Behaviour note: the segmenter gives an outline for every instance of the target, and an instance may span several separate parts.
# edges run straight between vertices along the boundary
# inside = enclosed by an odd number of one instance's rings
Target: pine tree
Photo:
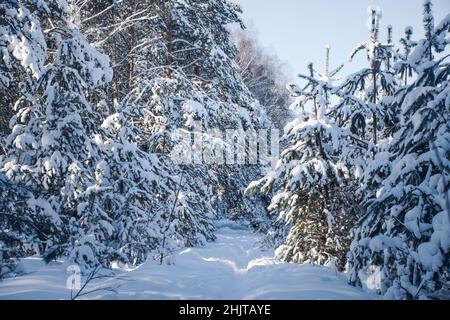
[[[145,50],[135,62],[136,77],[134,82],[138,84],[133,93],[132,101],[143,108],[145,117],[144,121],[147,145],[143,147],[145,151],[156,153],[160,156],[169,155],[180,142],[176,138],[180,130],[187,130],[203,137],[205,144],[215,139],[204,134],[212,130],[224,131],[228,129],[246,130],[254,128],[267,120],[262,114],[261,109],[241,79],[234,58],[237,53],[235,46],[231,43],[229,33],[224,25],[230,23],[240,23],[237,8],[229,2],[203,1],[157,1],[152,9],[157,18],[150,22],[152,32],[139,40],[144,46],[150,39],[160,39],[152,44],[161,50]],[[210,189],[214,192],[222,189],[229,190],[237,197],[224,199],[224,212],[235,212],[234,208],[243,208],[245,214],[255,211],[245,205],[243,192],[248,181],[242,181],[241,177],[246,177],[245,168],[234,166],[196,164],[178,167],[185,173],[186,181],[193,181],[201,170],[204,181],[191,184],[190,189],[199,195],[204,194],[206,189]],[[200,207],[211,207],[217,216],[217,210],[205,201]]]
[[[111,79],[107,57],[96,52],[76,30],[71,30],[72,37],[61,42],[54,64],[43,74],[34,93],[23,96],[16,104],[17,115],[11,120],[14,125],[12,133],[7,139],[5,159],[2,166],[7,177],[16,183],[24,184],[35,196],[34,203],[38,211],[51,216],[55,223],[61,224],[61,232],[51,235],[54,243],[49,243],[45,251],[45,256],[49,259],[68,252],[77,247],[72,253],[75,261],[82,265],[91,266],[99,262],[93,255],[101,255],[106,250],[100,243],[108,233],[101,224],[107,214],[96,207],[96,198],[101,196],[102,191],[93,185],[94,169],[101,158],[99,149],[92,139],[97,132],[91,107],[86,100],[85,91]]]
[[[411,65],[408,64],[408,60],[411,53],[414,48],[417,44],[413,39],[412,41],[413,29],[410,25],[405,28],[405,33],[404,37],[400,39],[400,43],[402,46],[402,52],[397,51],[398,60],[394,66],[399,76],[403,81],[403,85],[408,85],[408,79],[413,76],[413,71]]]
[[[34,199],[32,194],[22,186],[18,186],[10,182],[3,173],[0,173],[0,273],[0,279],[22,272],[18,258],[35,254],[39,254],[49,239],[49,235],[57,231],[58,226],[54,224],[48,216],[37,214],[33,207]]]
[[[53,29],[44,30],[48,23],[58,26],[63,24],[64,1],[13,1],[7,0],[0,3],[0,49],[2,53],[0,60],[0,95],[2,99],[0,106],[1,115],[0,124],[0,140],[5,135],[10,133],[9,122],[14,113],[14,105],[17,98],[21,95],[33,100],[31,92],[36,83],[45,70],[44,64],[53,58],[48,49],[52,44]],[[1,246],[1,256],[0,260],[1,268],[0,277],[18,270],[18,258],[25,256],[44,252],[46,247],[53,244],[54,239],[53,235],[60,231],[59,220],[52,210],[36,199],[27,187],[20,183],[15,183],[3,174],[16,170],[15,164],[7,163],[2,169],[0,175],[0,190],[1,198],[0,202]],[[38,145],[31,135],[24,134],[13,142],[8,142],[29,150]],[[37,114],[35,109],[29,108],[18,116],[31,119],[31,127],[39,125],[37,120],[33,119]],[[20,161],[27,165],[31,155],[24,152]],[[20,100],[15,106],[20,107]],[[23,129],[18,127],[16,133]],[[10,149],[13,154],[17,151]],[[6,151],[1,148],[0,153]]]
[[[16,99],[21,86],[23,86],[22,90],[26,90],[31,84],[32,78],[39,78],[45,62],[47,48],[43,33],[38,19],[31,14],[29,10],[17,1],[5,1],[0,4],[0,15],[2,18],[0,22],[0,48],[3,54],[0,60],[0,68],[1,72],[0,81],[0,95],[3,97],[0,106],[0,110],[2,115],[0,123],[0,131],[1,137],[9,132],[8,123],[13,114],[11,106]]]
[[[335,116],[338,120],[340,126],[349,128],[363,140],[372,142],[371,148],[374,152],[379,139],[383,136],[383,128],[390,120],[387,113],[382,107],[381,101],[383,97],[391,95],[394,91],[396,87],[396,80],[392,71],[383,68],[383,65],[388,66],[389,57],[392,56],[392,44],[385,44],[380,42],[379,39],[381,12],[378,8],[369,7],[370,19],[370,39],[357,46],[350,55],[350,62],[359,51],[365,50],[367,54],[367,59],[369,63],[369,67],[361,70],[349,76],[340,86],[338,92],[341,99],[340,107],[336,108]]]
[[[65,24],[63,15],[67,5],[64,0],[59,1],[51,0],[40,1],[32,0],[4,0],[0,5],[0,46],[2,53],[0,60],[0,95],[2,99],[0,106],[0,137],[2,138],[10,133],[9,120],[14,114],[13,105],[20,95],[30,91],[43,72],[45,63],[52,58],[51,50],[53,46],[56,29]],[[48,24],[52,24],[52,28],[47,28]]]
[[[91,99],[106,100],[106,105],[112,110],[105,110],[106,117],[115,113],[114,102],[120,102],[137,86],[139,73],[152,73],[152,69],[155,65],[151,52],[161,52],[162,48],[157,48],[155,39],[158,39],[154,31],[156,1],[147,0],[143,1],[130,0],[116,1],[100,0],[96,1],[82,0],[72,6],[71,14],[73,22],[82,32],[93,46],[103,53],[109,55],[114,72],[112,82],[108,83],[100,92],[90,92]],[[144,70],[139,68],[136,63],[146,61],[148,68]]]
[[[440,58],[435,58],[446,49],[446,38],[450,23],[449,15],[435,29],[431,9],[431,1],[424,1],[424,14],[425,38],[420,40],[408,59],[408,63],[417,74],[417,78],[410,84],[395,91],[391,107],[400,111],[400,123],[391,140],[380,153],[369,165],[370,169],[366,173],[366,180],[373,180],[375,175],[382,178],[375,186],[375,192],[368,195],[364,202],[366,213],[358,224],[350,255],[350,283],[366,285],[366,277],[378,279],[375,289],[389,299],[414,299],[431,297],[439,292],[448,291],[450,264],[450,208],[449,203],[450,163],[449,144],[450,140],[449,113],[449,65],[445,54]]]
[[[17,269],[17,259],[25,255],[26,251],[24,237],[26,231],[30,231],[31,228],[27,228],[27,220],[23,221],[23,217],[28,215],[26,201],[29,194],[23,189],[16,188],[4,175],[0,173],[0,194],[1,198],[0,205],[0,224],[1,228],[0,235],[0,280]]]
[[[206,241],[214,238],[210,219],[205,218],[205,214],[213,210],[209,207],[201,207],[207,203],[204,199],[208,196],[191,191],[191,185],[197,187],[201,186],[201,181],[183,182],[181,186],[177,180],[177,172],[171,165],[167,158],[140,150],[138,137],[143,135],[141,129],[133,125],[133,121],[138,120],[143,116],[139,107],[128,105],[120,108],[120,112],[107,118],[103,124],[108,133],[108,139],[103,140],[102,144],[107,156],[102,176],[105,185],[112,185],[111,196],[111,203],[116,206],[113,226],[117,233],[117,248],[124,256],[121,260],[135,264],[143,263],[151,253],[157,251],[164,256],[169,255],[170,249],[174,250],[184,246],[204,245]],[[169,241],[174,241],[177,245],[169,246]],[[174,229],[177,233],[168,233]],[[174,208],[175,198],[177,203]]]
[[[297,97],[296,103],[303,109],[301,115],[285,127],[285,138],[289,146],[283,152],[276,168],[263,179],[250,185],[249,191],[259,189],[264,193],[274,192],[269,210],[277,211],[281,220],[285,221],[289,231],[283,245],[277,249],[277,256],[284,260],[299,263],[309,262],[323,264],[333,264],[339,269],[344,269],[346,254],[350,241],[350,229],[356,208],[348,194],[347,184],[350,179],[349,170],[341,155],[346,153],[350,148],[348,141],[351,134],[348,130],[339,128],[329,116],[329,112],[333,107],[331,103],[331,95],[335,89],[332,84],[332,78],[341,68],[329,72],[329,48],[328,46],[325,72],[317,76],[312,64],[309,65],[310,75],[299,75],[308,81],[308,85],[303,89],[295,85],[290,85],[293,95]]]

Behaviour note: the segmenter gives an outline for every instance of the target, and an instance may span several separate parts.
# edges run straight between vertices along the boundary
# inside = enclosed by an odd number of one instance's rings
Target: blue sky
[[[326,43],[331,45],[331,66],[337,66],[341,63],[347,63],[341,75],[358,70],[365,62],[365,54],[361,54],[353,63],[348,64],[348,56],[354,47],[368,38],[369,34],[367,23],[368,18],[367,9],[370,5],[376,5],[382,9],[383,15],[381,22],[381,40],[386,38],[386,27],[390,24],[394,29],[394,40],[397,41],[403,34],[406,26],[411,25],[414,29],[415,40],[423,35],[422,20],[422,0],[259,0],[231,0],[240,4],[244,12],[243,16],[247,25],[255,27],[261,44],[271,49],[288,65],[287,72],[295,81],[295,75],[306,70],[307,62],[313,62],[319,70],[323,70]],[[450,0],[434,0],[434,10],[436,23],[440,22],[443,17],[450,12]]]

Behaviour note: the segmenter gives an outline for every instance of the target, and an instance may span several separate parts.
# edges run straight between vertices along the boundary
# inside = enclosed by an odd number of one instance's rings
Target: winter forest
[[[246,29],[240,6],[228,0],[0,0],[0,299],[380,299],[397,300],[450,299],[450,13],[441,21],[435,20],[432,0],[413,2],[422,9],[422,30],[397,30],[383,23],[381,11],[376,6],[368,8],[369,26],[366,39],[345,57],[333,57],[333,47],[323,45],[323,66],[306,62],[295,83],[290,80],[279,57],[261,46],[256,35]],[[352,74],[343,74],[343,66],[358,56],[365,58],[365,66]]]

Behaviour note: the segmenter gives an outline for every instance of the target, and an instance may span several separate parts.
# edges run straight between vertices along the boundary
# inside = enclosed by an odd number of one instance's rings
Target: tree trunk
[[[373,103],[376,104],[377,102],[377,77],[376,66],[373,66],[372,70],[373,78]],[[378,123],[377,116],[375,111],[372,112],[373,118],[373,142],[375,146],[377,143],[377,127]]]
[[[172,75],[172,71],[173,55],[172,57],[173,51],[173,23],[170,10],[167,9],[166,4],[167,0],[163,0],[162,3],[163,19],[166,26],[166,44],[167,48],[166,59],[166,72],[165,70],[166,76],[171,77]]]

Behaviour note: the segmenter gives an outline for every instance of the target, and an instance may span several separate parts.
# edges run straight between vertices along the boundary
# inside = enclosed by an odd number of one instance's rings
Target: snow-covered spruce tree
[[[29,11],[18,2],[10,0],[0,3],[0,15],[2,18],[0,21],[0,48],[3,54],[0,60],[0,68],[1,72],[0,81],[0,93],[2,100],[0,107],[1,114],[0,131],[2,136],[8,133],[8,123],[13,114],[12,105],[16,99],[21,83],[25,86],[30,86],[31,78],[39,76],[44,64],[46,56],[46,44],[40,26],[38,19],[32,15]]]
[[[408,83],[408,79],[412,78],[416,75],[412,66],[409,60],[412,52],[417,43],[412,38],[413,30],[411,26],[407,26],[405,29],[405,35],[400,40],[401,49],[397,49],[393,57],[392,70],[395,74],[398,80],[397,81],[398,86],[397,90],[401,90],[401,86],[405,87]],[[392,136],[394,132],[398,130],[401,125],[400,117],[401,111],[398,104],[393,104],[391,95],[380,100],[380,108],[386,113],[386,117],[389,121],[385,125],[381,141],[384,138],[388,139]],[[386,141],[382,141],[380,146],[381,150]],[[373,189],[374,186],[370,187]]]
[[[243,130],[252,128],[261,123],[261,110],[240,77],[237,65],[234,60],[237,51],[226,28],[227,23],[240,23],[237,8],[228,1],[156,1],[153,10],[156,18],[149,22],[151,32],[144,33],[139,41],[144,49],[151,39],[153,45],[160,50],[138,49],[135,62],[135,78],[136,87],[131,100],[142,107],[146,116],[143,122],[146,127],[150,149],[144,147],[144,150],[157,153],[161,156],[170,154],[173,147],[177,145],[174,133],[180,130],[194,130],[194,122],[200,123],[197,134],[214,129],[220,130],[233,129]],[[227,205],[238,206],[244,203],[243,192],[248,181],[243,182],[240,178],[247,175],[240,171],[247,169],[236,166],[222,166],[199,164],[178,167],[181,171],[185,171],[186,183],[190,183],[198,174],[199,170],[203,171],[204,185],[214,192],[223,189],[233,190],[232,194],[239,194],[237,201],[226,201]],[[204,188],[196,183],[190,188],[200,195]],[[256,210],[248,208],[240,211],[243,215],[250,214]]]
[[[374,195],[370,193],[363,203],[367,212],[358,224],[349,259],[349,274],[351,283],[367,286],[379,292],[389,299],[403,299],[438,298],[449,290],[450,268],[450,207],[449,203],[450,171],[450,111],[449,107],[450,95],[449,79],[450,71],[446,50],[448,43],[448,32],[450,24],[450,14],[434,29],[430,1],[424,1],[425,38],[419,41],[407,62],[417,74],[415,81],[397,91],[393,98],[393,107],[401,111],[400,126],[387,146],[369,165],[370,170],[366,171],[366,181],[376,175],[383,177]]]
[[[10,121],[13,125],[12,133],[7,137],[6,154],[2,163],[4,173],[11,181],[25,185],[35,196],[33,204],[37,212],[51,217],[52,222],[60,226],[59,232],[49,235],[52,241],[48,241],[42,253],[48,260],[63,254],[71,253],[74,260],[83,267],[88,267],[103,261],[98,257],[109,254],[103,244],[109,233],[102,221],[108,221],[108,213],[96,206],[98,199],[105,190],[94,186],[94,170],[101,157],[99,149],[92,139],[97,129],[91,108],[85,97],[85,91],[111,79],[108,59],[94,50],[77,30],[70,30],[71,37],[60,43],[55,61],[42,76],[34,93],[21,97],[16,104],[17,115]]]
[[[192,85],[184,78],[173,73],[173,78],[159,78],[149,81],[154,85],[151,89],[152,94],[148,105],[142,105],[140,100],[135,100],[134,104],[139,111],[142,122],[137,124],[144,138],[141,142],[141,149],[151,154],[168,168],[166,175],[174,177],[169,184],[171,192],[163,201],[164,210],[159,213],[159,224],[161,228],[161,232],[166,240],[164,245],[168,250],[170,241],[174,240],[178,246],[185,246],[204,245],[206,241],[214,239],[212,221],[215,211],[209,191],[217,181],[213,172],[200,162],[196,161],[179,162],[177,158],[172,158],[175,148],[182,148],[184,152],[192,149],[191,141],[185,141],[186,136],[190,137],[193,122],[205,116],[203,105],[193,100],[188,99],[189,95],[185,87]],[[167,227],[167,219],[171,220],[171,226]],[[181,184],[179,180],[181,176],[183,177]]]
[[[3,153],[3,137],[10,133],[9,121],[14,114],[14,104],[19,96],[27,97],[33,100],[32,93],[33,87],[44,71],[44,64],[53,59],[48,49],[52,47],[55,35],[54,30],[57,26],[64,25],[63,14],[66,6],[65,1],[6,0],[0,3],[0,50],[2,54],[0,58],[0,95],[2,99],[0,106],[0,153]],[[23,256],[42,252],[52,241],[52,236],[59,232],[58,219],[48,215],[46,211],[25,186],[15,183],[0,173],[0,193],[1,255],[0,262],[2,266],[1,277],[8,272],[13,272],[17,265],[17,259]],[[23,113],[24,118],[33,119],[36,115],[35,110],[30,109]],[[31,143],[36,147],[36,143],[24,136],[22,141],[24,144]],[[29,157],[24,155],[21,161],[28,165]],[[54,28],[43,29],[50,23]],[[5,160],[0,159],[0,163]]]
[[[178,247],[202,245],[213,238],[213,227],[206,214],[213,209],[209,207],[203,207],[207,195],[194,192],[190,189],[191,184],[195,185],[196,181],[188,183],[184,181],[180,184],[177,171],[165,157],[152,153],[145,152],[139,149],[140,137],[144,135],[141,128],[132,123],[143,118],[142,108],[132,105],[124,104],[118,113],[107,118],[102,127],[108,131],[108,138],[101,142],[107,155],[102,175],[105,185],[111,185],[114,191],[112,203],[116,206],[115,217],[112,224],[117,233],[117,247],[129,262],[133,264],[143,263],[150,253],[157,252],[165,257]]]
[[[405,86],[408,84],[408,79],[413,76],[413,71],[411,65],[408,64],[409,57],[412,51],[417,44],[413,39],[412,41],[413,29],[410,25],[405,28],[405,35],[400,39],[400,43],[402,47],[401,50],[397,50],[397,58],[394,67],[402,81]]]
[[[199,194],[199,186],[193,185],[196,181],[201,187],[205,188],[203,179],[198,178],[188,184],[185,180],[185,176],[192,180],[188,175],[192,173],[193,167],[187,170],[182,170],[180,174],[176,179],[175,191],[166,203],[167,206],[159,217],[159,224],[162,225],[162,240],[159,244],[157,252],[156,258],[162,264],[165,258],[177,250],[184,247],[203,246],[207,242],[215,239],[214,231],[215,229],[212,223],[214,216],[211,212],[214,210],[209,201],[204,201],[207,197],[211,198],[212,194],[206,190]],[[205,174],[200,167],[197,174]],[[167,261],[170,263],[171,259]]]
[[[51,44],[54,33],[52,28],[44,29],[49,21],[54,27],[63,24],[62,16],[65,6],[65,1],[54,1],[18,0],[5,0],[0,3],[0,50],[3,54],[0,58],[0,95],[3,99],[0,103],[0,137],[2,138],[10,132],[8,124],[14,113],[13,107],[14,103],[21,94],[30,90],[43,71],[44,64],[50,59],[48,49]]]
[[[246,131],[250,131],[260,128],[268,128],[270,123],[262,107],[254,98],[241,77],[235,58],[238,52],[225,25],[233,22],[242,25],[239,15],[241,9],[227,0],[219,3],[213,1],[207,1],[211,12],[218,12],[216,18],[200,10],[204,16],[199,16],[199,21],[207,21],[211,31],[210,40],[206,40],[203,48],[209,48],[205,51],[208,57],[200,67],[200,87],[206,94],[210,101],[205,100],[206,111],[208,116],[205,127],[222,130],[237,129],[242,134]],[[264,202],[259,198],[252,202],[244,197],[244,192],[249,182],[260,176],[260,165],[245,165],[235,164],[229,165],[212,167],[217,173],[219,177],[219,187],[225,191],[223,201],[230,218],[250,220],[265,218]],[[235,195],[234,199],[228,199],[230,195]]]
[[[19,258],[41,252],[40,249],[44,246],[49,237],[48,235],[54,233],[57,228],[47,216],[36,213],[33,207],[33,195],[22,186],[18,186],[10,182],[4,174],[0,172],[0,279],[7,277],[12,274],[20,273],[22,271],[20,267]]]
[[[165,196],[168,192],[165,181],[169,178],[164,176],[168,170],[160,166],[159,160],[138,149],[136,141],[139,136],[139,132],[129,120],[136,117],[134,109],[128,108],[110,116],[103,122],[102,127],[105,131],[105,136],[98,138],[97,142],[101,147],[105,157],[97,171],[97,180],[100,185],[111,189],[107,204],[113,213],[111,224],[112,240],[118,255],[116,260],[134,265],[144,262],[152,250],[157,247],[160,231],[156,223],[155,218],[162,205]]]
[[[297,99],[296,103],[303,107],[302,115],[286,126],[284,139],[288,141],[288,148],[283,152],[276,168],[261,180],[251,184],[248,191],[259,189],[264,193],[275,192],[269,209],[278,213],[280,219],[286,223],[289,231],[283,245],[277,249],[277,256],[284,260],[299,263],[309,262],[321,264],[332,264],[342,271],[351,239],[349,231],[356,216],[357,206],[353,201],[353,195],[349,193],[348,184],[350,173],[342,155],[351,151],[349,144],[350,131],[338,127],[328,115],[331,108],[331,95],[334,89],[330,81],[340,68],[330,73],[328,59],[329,48],[327,48],[327,67],[325,73],[317,77],[312,65],[309,65],[310,76],[299,75],[308,81],[308,85],[303,89],[293,85],[289,86]]]
[[[338,121],[339,126],[351,129],[353,133],[358,135],[363,140],[372,142],[370,149],[375,152],[377,143],[383,135],[383,129],[391,121],[389,115],[384,108],[384,105],[380,103],[383,97],[391,95],[397,86],[394,73],[386,68],[389,65],[388,60],[393,54],[392,49],[393,44],[385,44],[380,42],[379,37],[380,28],[381,10],[373,7],[369,7],[370,19],[370,31],[371,35],[369,40],[358,45],[353,51],[350,56],[350,62],[356,54],[362,50],[366,50],[369,67],[361,70],[351,75],[344,80],[340,86],[339,90],[336,91],[341,98],[341,102],[335,110],[333,115]]]
[[[386,44],[393,47],[393,29],[392,25],[388,25],[387,28],[387,42]],[[392,59],[394,55],[394,53],[392,50],[387,53],[386,66],[386,70],[390,71],[392,66]]]

